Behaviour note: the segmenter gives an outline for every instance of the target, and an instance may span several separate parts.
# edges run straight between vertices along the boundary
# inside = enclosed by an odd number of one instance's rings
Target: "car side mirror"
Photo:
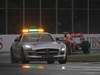
[[[18,42],[19,42],[19,38],[17,38],[13,41]]]

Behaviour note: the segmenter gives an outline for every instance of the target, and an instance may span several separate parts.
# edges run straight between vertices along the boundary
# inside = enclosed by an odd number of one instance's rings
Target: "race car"
[[[79,33],[77,32],[76,34],[75,32],[65,33],[65,35],[68,35],[68,37],[65,37],[66,39],[65,42],[66,42],[66,40],[68,40],[66,44],[68,45],[68,54],[71,54],[72,52],[76,52],[76,51],[82,50],[83,51],[83,53],[89,53],[90,44],[89,41],[85,39],[84,34],[83,33]],[[70,39],[67,39],[67,38],[70,37]],[[68,44],[67,43],[68,43]]]
[[[72,43],[73,51],[77,50],[81,50],[82,48],[81,47],[82,39],[84,39],[83,33],[71,33],[72,40],[73,42]]]
[[[18,37],[16,38],[11,46],[11,51],[10,49],[11,55],[11,62],[14,63],[29,63],[31,61],[48,61],[46,62],[50,64],[56,62],[54,61],[58,61],[61,64],[65,64],[67,60],[67,50],[66,46],[63,42],[59,42],[57,38],[57,41],[56,38],[54,38],[50,33],[44,32],[38,32],[35,28],[35,30],[30,29],[26,30],[28,29],[22,31],[24,31],[24,33],[23,33]],[[42,31],[44,30],[40,29],[38,30]]]
[[[72,33],[71,35],[73,39],[73,44],[74,50],[82,50],[84,54],[85,53],[89,53],[90,43],[88,40],[86,40],[83,33]]]

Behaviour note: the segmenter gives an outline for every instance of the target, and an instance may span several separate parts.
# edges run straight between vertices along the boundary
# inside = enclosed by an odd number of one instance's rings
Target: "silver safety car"
[[[50,64],[55,62],[56,61],[57,61],[61,64],[65,64],[67,60],[67,50],[66,45],[62,42],[61,42],[57,39],[54,38],[50,33],[44,32],[38,33],[40,32],[25,32],[27,33],[22,33],[20,36],[15,39],[11,46],[11,51],[10,49],[11,55],[11,59],[12,63],[20,63],[18,62],[23,63],[29,63],[31,61],[47,61],[47,63],[51,63]]]

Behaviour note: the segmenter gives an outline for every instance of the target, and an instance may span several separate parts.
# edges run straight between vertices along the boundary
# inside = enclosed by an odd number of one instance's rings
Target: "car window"
[[[52,37],[48,34],[26,34],[24,35],[23,36],[22,41],[25,42],[32,42],[43,41],[41,42],[45,41],[43,42],[48,41],[53,41]]]

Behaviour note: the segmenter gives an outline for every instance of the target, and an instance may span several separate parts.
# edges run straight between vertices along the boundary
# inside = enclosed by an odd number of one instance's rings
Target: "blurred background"
[[[100,33],[100,28],[99,30],[100,24],[100,0],[0,0],[0,34],[16,34],[20,33],[20,32],[23,27],[24,26],[28,26],[32,25],[41,26],[47,31],[51,33],[56,33],[71,32],[75,32],[92,33]]]

